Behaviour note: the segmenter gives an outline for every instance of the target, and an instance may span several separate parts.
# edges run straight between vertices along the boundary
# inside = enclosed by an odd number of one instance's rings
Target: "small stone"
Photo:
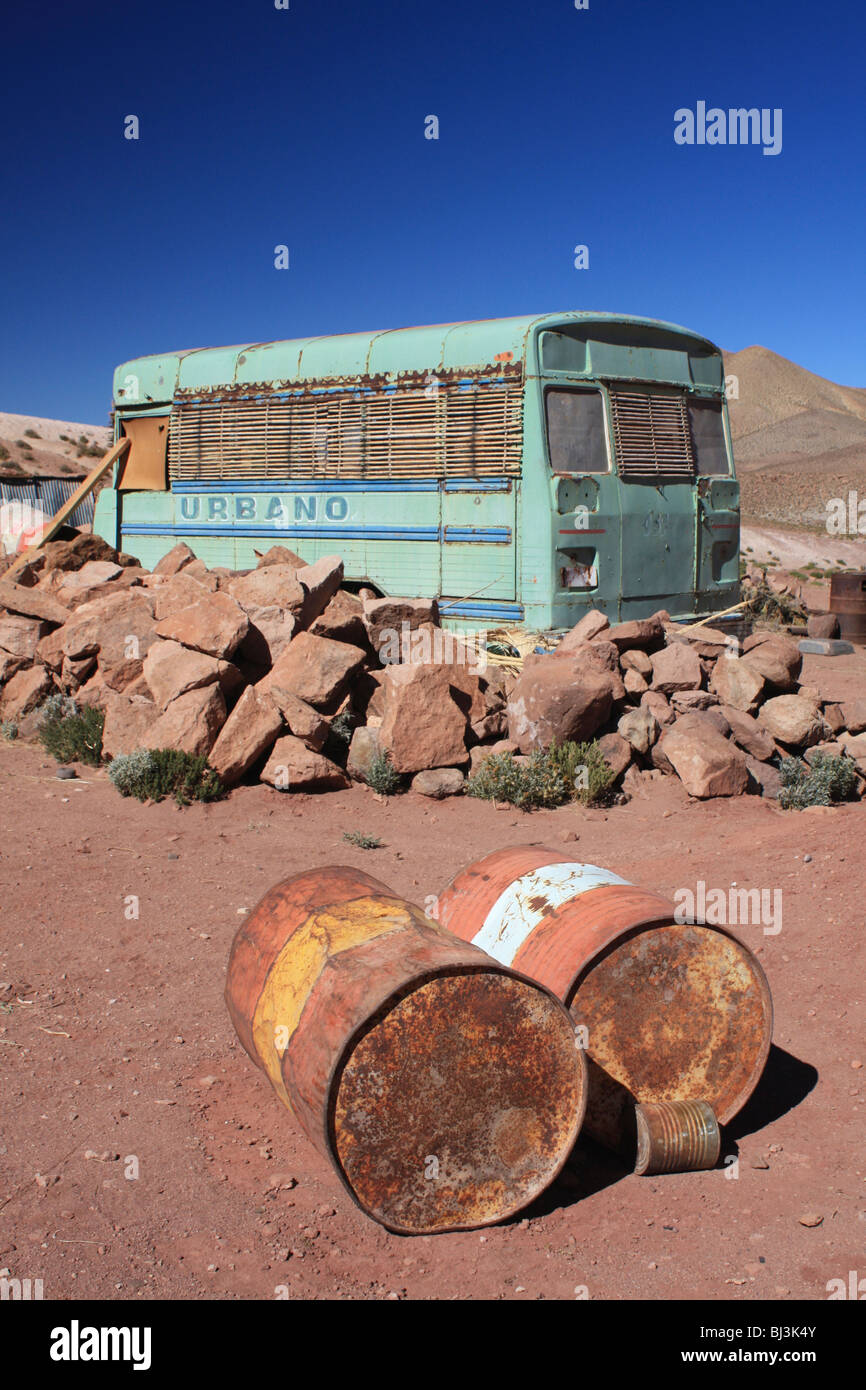
[[[809,1228],[814,1228],[819,1226],[823,1223],[824,1217],[816,1213],[808,1212],[798,1218],[799,1224]]]

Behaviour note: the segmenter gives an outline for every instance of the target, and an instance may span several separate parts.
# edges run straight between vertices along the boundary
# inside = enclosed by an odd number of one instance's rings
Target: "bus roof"
[[[542,327],[554,330],[595,323],[649,328],[683,336],[717,353],[718,349],[706,338],[678,325],[649,318],[604,312],[577,311],[481,320],[179,351],[136,358],[117,367],[114,378],[115,406],[143,407],[170,402],[178,391],[192,391],[273,382],[303,382],[331,378],[403,374],[436,370],[446,371],[484,367],[524,359],[532,331]]]

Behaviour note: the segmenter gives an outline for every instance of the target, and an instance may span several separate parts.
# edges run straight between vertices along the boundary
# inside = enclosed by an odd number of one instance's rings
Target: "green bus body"
[[[207,565],[249,570],[270,545],[281,542],[309,562],[329,553],[343,556],[346,581],[369,585],[383,595],[437,597],[449,626],[524,625],[534,631],[569,628],[591,607],[623,621],[666,608],[677,619],[724,611],[737,601],[739,578],[739,488],[735,479],[721,353],[711,342],[671,323],[609,314],[562,313],[174,353],[127,362],[115,372],[115,431],[133,437],[127,461],[97,499],[95,531],[151,567],[182,538]]]

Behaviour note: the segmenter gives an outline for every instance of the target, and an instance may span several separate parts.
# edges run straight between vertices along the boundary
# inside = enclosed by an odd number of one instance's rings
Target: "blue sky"
[[[103,424],[108,414],[113,367],[131,357],[162,350],[563,309],[619,310],[682,322],[732,350],[757,342],[845,385],[866,385],[863,59],[866,13],[854,3],[745,0],[699,8],[687,0],[592,0],[584,12],[570,0],[441,0],[437,5],[291,0],[287,12],[268,0],[72,4],[49,2],[6,10],[0,167],[0,409]],[[703,100],[710,106],[783,109],[783,152],[765,157],[760,146],[679,146],[674,141],[674,112]],[[124,140],[124,117],[139,116],[140,140]],[[273,268],[277,244],[289,246],[290,270]],[[589,270],[574,269],[575,245],[589,247]],[[426,116],[439,118],[439,140],[424,139]]]

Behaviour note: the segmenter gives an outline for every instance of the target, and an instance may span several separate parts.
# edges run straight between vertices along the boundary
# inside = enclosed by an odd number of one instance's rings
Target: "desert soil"
[[[77,781],[60,781],[40,748],[4,743],[0,748],[2,860],[0,1063],[4,1075],[0,1180],[0,1266],[14,1277],[43,1279],[45,1299],[272,1298],[282,1285],[292,1298],[407,1299],[571,1299],[582,1289],[593,1299],[826,1300],[828,1281],[864,1267],[866,1227],[864,980],[865,803],[788,814],[758,797],[692,802],[676,779],[666,779],[621,808],[522,813],[463,798],[436,804],[413,794],[380,801],[364,786],[325,796],[287,796],[262,785],[239,788],[227,801],[208,806],[144,805],[118,797],[104,773],[80,767]],[[638,1179],[589,1141],[580,1141],[563,1178],[521,1218],[485,1231],[410,1238],[391,1235],[365,1217],[291,1120],[235,1039],[222,998],[228,949],[242,916],[279,878],[314,865],[354,863],[422,905],[464,864],[500,846],[530,842],[550,845],[655,889],[741,886],[783,890],[782,931],[769,936],[759,924],[740,928],[768,972],[776,1009],[775,1043],[759,1090],[723,1136],[723,1162],[715,1171]],[[834,698],[850,697],[866,686],[866,652],[840,659],[807,658],[802,677]],[[344,832],[359,828],[382,839],[382,849],[364,852],[343,841]],[[131,894],[141,902],[139,919],[128,917]]]

